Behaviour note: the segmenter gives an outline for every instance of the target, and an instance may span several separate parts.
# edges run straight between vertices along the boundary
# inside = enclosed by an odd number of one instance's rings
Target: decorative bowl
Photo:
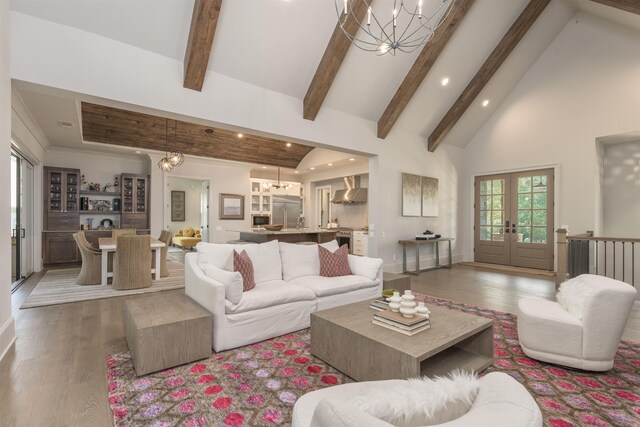
[[[262,227],[269,231],[280,231],[283,229],[284,225],[282,224],[274,224],[270,225],[265,225]]]

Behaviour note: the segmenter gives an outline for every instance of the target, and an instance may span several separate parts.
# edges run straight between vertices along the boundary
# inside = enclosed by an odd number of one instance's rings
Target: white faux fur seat
[[[507,374],[494,372],[487,375],[479,380],[479,386],[470,406],[460,415],[460,405],[450,403],[439,410],[436,418],[449,420],[442,423],[430,423],[427,425],[447,427],[542,427],[542,414],[534,399],[523,386]],[[386,380],[344,384],[307,393],[298,400],[294,406],[292,427],[389,427],[393,425],[358,408],[354,402],[354,398],[370,396],[377,391],[397,390],[408,385],[408,380]],[[399,412],[409,405],[405,402],[401,402]],[[406,426],[415,424],[400,424]]]
[[[534,359],[579,369],[594,371],[605,371],[612,368],[616,351],[637,294],[635,288],[628,284],[602,276],[590,275],[581,275],[562,284],[558,293],[558,303],[537,298],[527,298],[519,300],[518,331],[520,344],[525,354]]]

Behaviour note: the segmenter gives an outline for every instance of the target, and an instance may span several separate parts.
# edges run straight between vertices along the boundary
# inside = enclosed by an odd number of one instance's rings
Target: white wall
[[[249,176],[251,165],[219,160],[187,156],[183,165],[164,175],[156,165],[161,158],[162,154],[149,154],[150,162],[153,166],[150,170],[152,195],[151,202],[151,235],[159,235],[164,223],[168,224],[169,218],[165,218],[169,213],[170,198],[163,200],[165,193],[163,189],[168,182],[165,177],[178,177],[197,180],[210,180],[209,207],[209,242],[220,243],[239,238],[239,233],[227,230],[249,230],[250,216],[249,210],[250,186]],[[245,196],[245,220],[219,220],[219,197],[220,193],[240,194]]]
[[[265,89],[209,71],[202,93],[182,88],[182,62],[80,30],[12,12],[12,76],[17,79],[129,104],[143,111],[161,111],[170,116],[191,117],[267,135],[279,135],[296,140],[307,141],[318,146],[372,155],[369,164],[369,220],[374,229],[370,236],[370,253],[383,257],[387,271],[399,271],[402,251],[397,242],[429,228],[457,239],[454,244],[454,259],[460,259],[460,218],[458,204],[462,165],[462,150],[454,147],[440,147],[436,153],[426,151],[424,137],[396,129],[383,141],[376,137],[377,123],[324,107],[314,122],[302,119],[302,100]],[[246,222],[218,221],[217,216],[218,192],[226,192],[248,194],[248,168],[242,181],[224,181],[229,170],[240,171],[240,166],[221,165],[219,169],[206,160],[188,160],[189,167],[183,166],[174,173],[212,178],[213,192],[211,215],[212,241],[223,241],[236,237],[220,230],[248,225],[248,213]],[[440,218],[401,218],[401,172],[430,176],[440,179]],[[162,226],[162,201],[152,197],[151,233],[158,234]],[[154,194],[161,194],[162,180],[158,168],[154,166],[150,168]],[[425,251],[423,265],[433,264],[432,253]],[[153,166],[160,159],[157,155],[151,155]]]
[[[465,259],[473,260],[473,205],[472,180],[474,175],[542,166],[557,165],[556,187],[558,200],[556,225],[567,224],[573,234],[598,229],[600,207],[598,188],[600,183],[596,137],[626,133],[640,130],[640,34],[636,31],[584,13],[578,13],[567,25],[470,142],[464,152],[464,186],[463,203],[465,246]]]
[[[190,226],[195,229],[199,229],[202,224],[201,217],[201,198],[203,189],[201,180],[193,180],[169,176],[167,182],[169,205],[171,191],[185,191],[185,221],[171,221],[170,208],[165,214],[165,228],[174,233],[183,228]]]
[[[9,2],[0,0],[0,182],[5,183],[0,194],[0,229],[9,231],[11,225],[10,210],[11,193],[6,185],[10,180],[11,128],[11,89],[9,55],[9,29],[10,23]],[[11,296],[10,292],[11,282],[11,242],[6,232],[4,238],[0,239],[0,359],[2,359],[15,339],[14,321],[11,310]]]
[[[603,200],[603,226],[602,235],[610,237],[640,238],[640,141],[604,145],[604,155],[603,162],[604,170],[602,194]]]

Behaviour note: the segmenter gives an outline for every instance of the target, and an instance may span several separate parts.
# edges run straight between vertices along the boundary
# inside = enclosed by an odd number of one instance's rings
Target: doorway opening
[[[316,188],[317,198],[317,204],[316,202],[317,209],[316,216],[319,228],[326,228],[331,221],[331,186],[320,186]]]
[[[34,269],[33,256],[33,206],[34,170],[33,165],[29,162],[16,151],[12,150],[11,157],[11,255],[12,259],[11,264],[12,283],[10,292],[15,292],[25,279],[31,275]]]
[[[166,183],[167,192],[165,196],[166,203],[165,208],[165,214],[164,229],[168,230],[174,235],[185,228],[190,227],[199,232],[202,242],[209,242],[209,233],[210,181],[201,179],[171,176],[168,176]]]
[[[475,189],[474,216],[474,260],[480,262],[553,271],[554,254],[554,169],[540,169],[476,177],[474,185]]]

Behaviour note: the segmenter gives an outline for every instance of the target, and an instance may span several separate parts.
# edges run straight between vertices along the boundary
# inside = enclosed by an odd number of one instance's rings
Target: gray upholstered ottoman
[[[137,376],[158,371],[204,358],[210,357],[212,352],[212,319],[210,313],[185,295],[169,294],[171,295],[157,295],[127,300],[125,304],[125,334]]]

